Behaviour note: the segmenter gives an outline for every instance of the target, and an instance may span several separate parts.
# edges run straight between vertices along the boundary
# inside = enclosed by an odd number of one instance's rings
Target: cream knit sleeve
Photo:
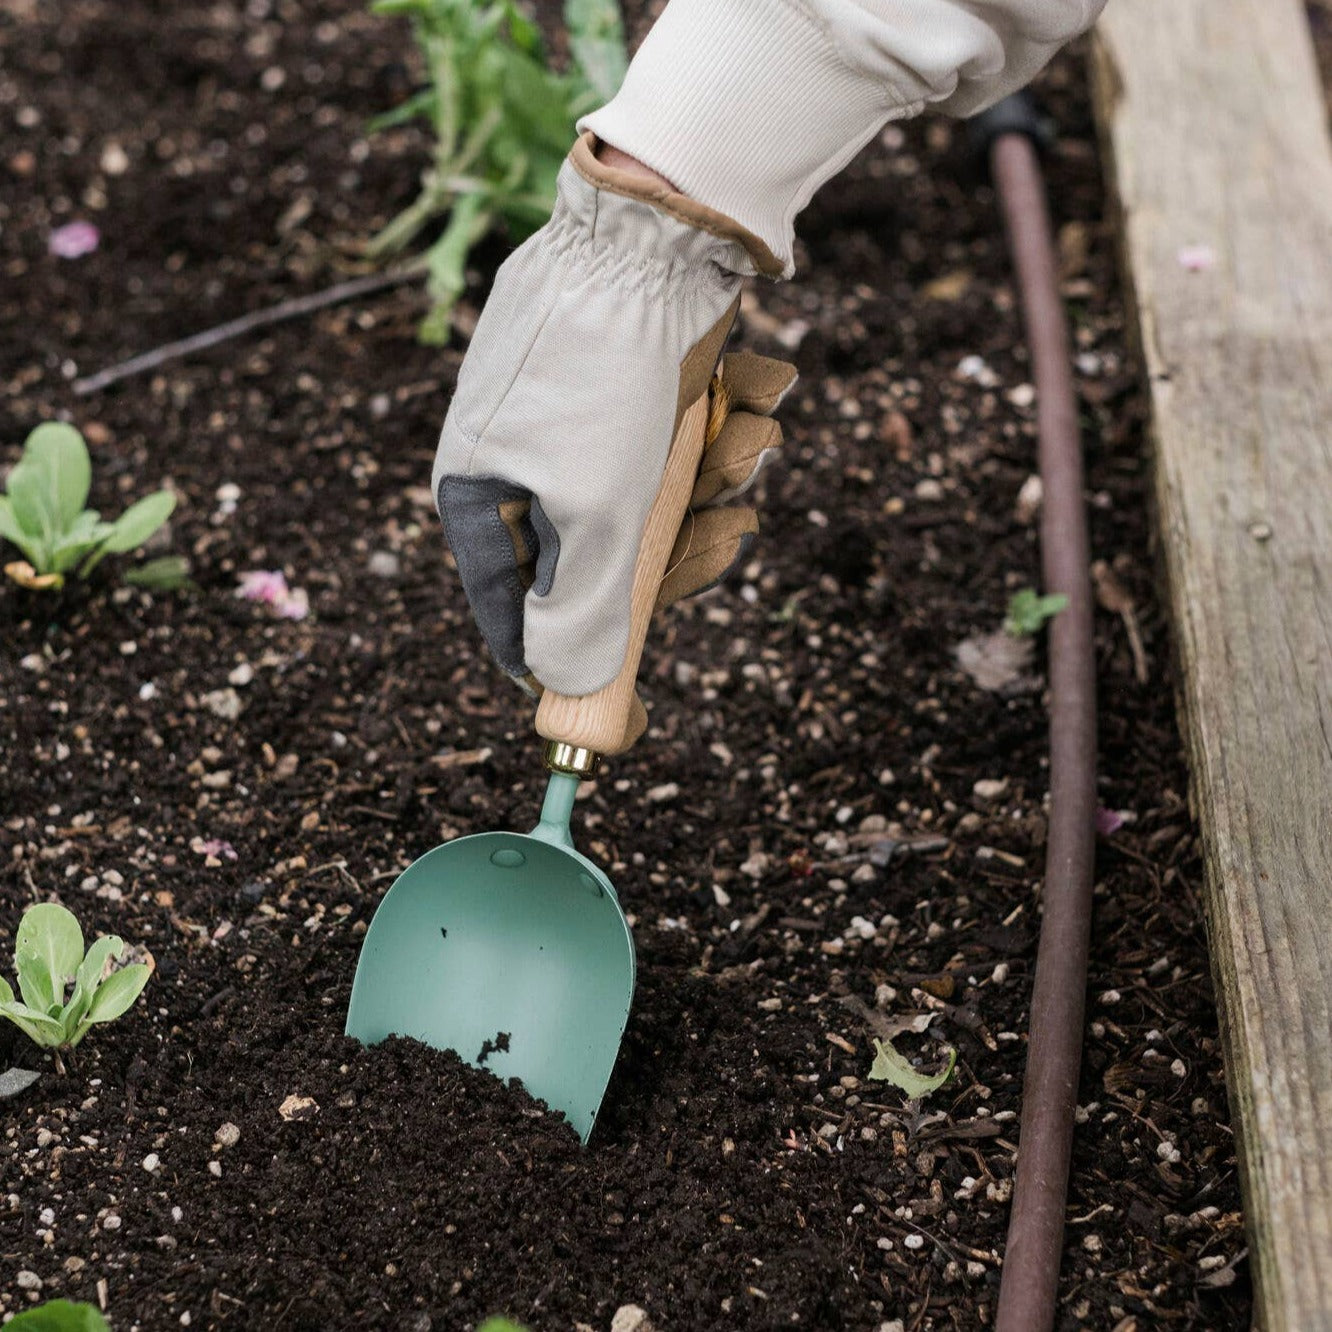
[[[1060,46],[1093,24],[1106,0],[671,0],[634,58],[622,89],[608,105],[584,118],[580,125],[656,170],[685,193],[726,214],[761,237],[792,272],[793,220],[820,186],[843,167],[890,120],[913,116],[929,105],[954,115],[971,115],[1029,81]]]

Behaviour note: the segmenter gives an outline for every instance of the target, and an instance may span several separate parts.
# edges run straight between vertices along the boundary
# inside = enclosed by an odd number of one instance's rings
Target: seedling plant
[[[1064,610],[1068,604],[1068,596],[1061,594],[1041,595],[1031,588],[1025,588],[1010,597],[1004,628],[1009,635],[1016,638],[1031,637],[1039,633],[1046,622]]]
[[[145,987],[151,969],[139,962],[109,972],[109,965],[120,958],[126,946],[118,936],[100,936],[85,953],[82,930],[73,914],[58,903],[41,903],[26,910],[16,934],[14,964],[22,1000],[16,998],[10,984],[0,976],[0,1013],[40,1046],[54,1050],[58,1070],[64,1072],[60,1054],[78,1045],[93,1025],[112,1021],[127,1011]],[[72,983],[73,989],[66,1001],[66,990]]]
[[[572,142],[576,118],[608,100],[617,91],[628,63],[618,0],[566,0],[564,14],[569,36],[570,64],[566,73],[551,69],[538,28],[509,0],[379,0],[371,7],[377,14],[408,17],[424,60],[429,85],[371,125],[378,130],[423,117],[430,124],[436,143],[417,198],[367,244],[367,257],[380,262],[402,252],[433,220],[448,215],[448,222],[425,256],[431,307],[418,332],[422,342],[439,345],[449,340],[454,305],[465,287],[465,265],[470,250],[492,229],[502,224],[517,242],[546,222],[554,204],[556,176]]]
[[[113,522],[103,521],[99,512],[85,507],[91,484],[91,462],[82,435],[70,425],[48,422],[35,428],[26,440],[21,458],[8,475],[5,495],[0,496],[0,538],[17,546],[27,559],[6,564],[5,573],[14,581],[33,590],[59,589],[71,571],[85,579],[108,554],[131,552],[144,544],[167,520],[175,506],[175,495],[163,489],[134,503]],[[179,586],[185,579],[184,560],[169,557],[152,561],[126,573],[126,580],[153,587]]]

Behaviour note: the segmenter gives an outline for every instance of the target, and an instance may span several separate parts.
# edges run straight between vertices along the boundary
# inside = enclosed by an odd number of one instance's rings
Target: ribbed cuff
[[[622,88],[609,104],[581,119],[579,127],[636,158],[671,181],[679,191],[729,217],[762,239],[783,264],[783,277],[792,274],[794,219],[822,184],[843,168],[888,120],[915,113],[921,103],[901,104],[885,81],[849,65],[820,21],[797,0],[671,0],[632,61]]]

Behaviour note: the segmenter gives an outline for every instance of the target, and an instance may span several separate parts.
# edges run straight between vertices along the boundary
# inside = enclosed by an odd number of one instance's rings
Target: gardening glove
[[[781,427],[770,417],[796,380],[795,368],[787,363],[746,352],[726,354],[709,386],[709,414],[704,449],[689,506],[672,550],[656,601],[657,611],[715,585],[743,559],[759,528],[757,512],[751,507],[722,507],[748,490],[782,441]]]
[[[599,163],[589,134],[578,141],[560,172],[553,218],[502,265],[464,361],[437,452],[432,484],[447,537],[477,623],[501,667],[535,694],[545,687],[571,697],[594,693],[617,676],[627,654],[632,576],[647,516],[656,496],[673,437],[685,410],[705,396],[738,307],[741,280],[755,272],[775,277],[782,267],[763,243],[723,215],[669,190]],[[758,357],[730,357],[711,400],[712,426],[695,493],[697,505],[715,505],[742,490],[781,438],[776,424],[763,419],[793,382],[794,372]],[[716,581],[741,554],[757,520],[720,511],[688,516],[669,565],[659,605]]]

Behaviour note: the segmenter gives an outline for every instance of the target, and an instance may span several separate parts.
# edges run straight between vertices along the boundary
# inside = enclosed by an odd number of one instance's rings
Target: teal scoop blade
[[[564,1113],[585,1144],[591,1132],[612,1071],[632,1000],[636,970],[632,935],[609,879],[573,847],[568,825],[579,778],[555,772],[550,777],[540,822],[530,835],[499,831],[464,837],[423,854],[396,879],[375,913],[358,959],[345,1032],[369,1045],[395,1034],[456,1052],[464,1061],[506,1080],[516,1076],[533,1096]]]

